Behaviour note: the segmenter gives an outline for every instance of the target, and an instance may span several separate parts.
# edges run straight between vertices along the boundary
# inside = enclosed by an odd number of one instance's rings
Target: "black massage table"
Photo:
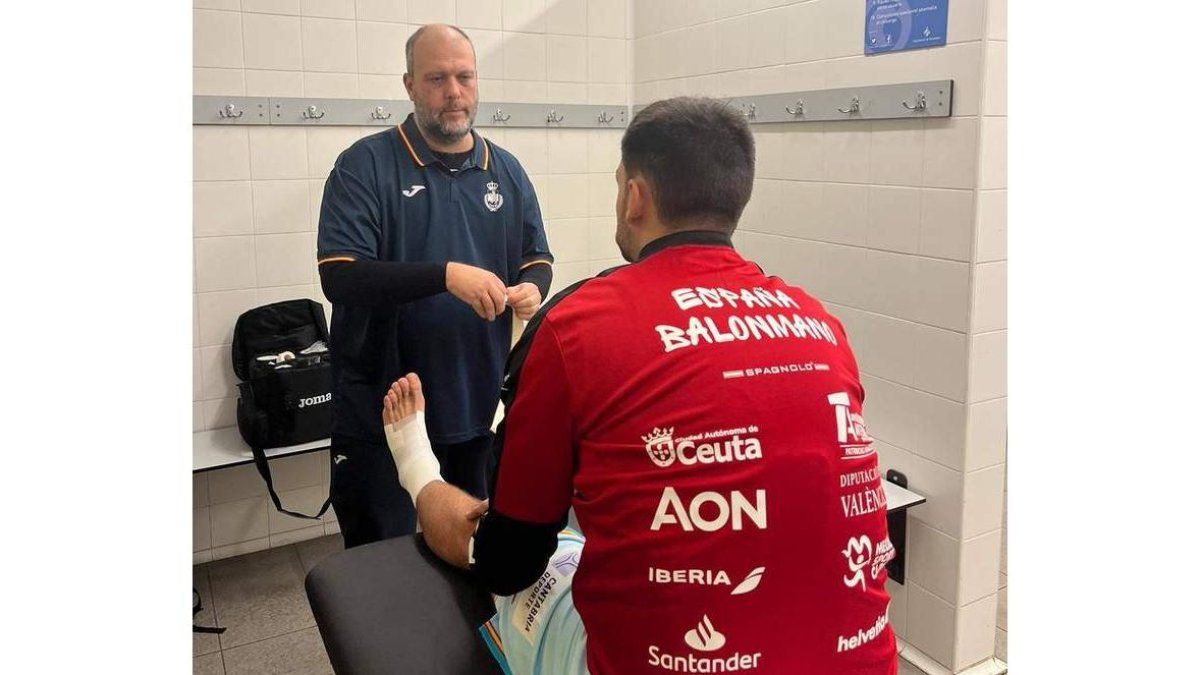
[[[338,675],[504,675],[476,630],[495,612],[490,594],[472,581],[468,574],[439,560],[418,534],[381,541],[345,550],[322,561],[308,574],[304,585],[332,667]]]

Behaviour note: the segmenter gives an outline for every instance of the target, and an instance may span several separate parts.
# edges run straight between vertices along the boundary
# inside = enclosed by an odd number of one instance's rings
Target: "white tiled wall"
[[[481,101],[628,104],[628,2],[607,0],[403,1],[388,0],[194,0],[194,94],[219,95],[407,98],[402,84],[405,39],[423,22],[456,22],[472,36],[478,55]],[[337,155],[359,137],[380,131],[379,127],[215,127],[193,126],[194,344],[193,428],[196,432],[235,425],[236,382],[230,361],[233,323],[241,312],[262,304],[301,296],[324,302],[315,263],[315,235],[324,180]],[[517,156],[533,179],[556,260],[553,291],[622,261],[614,241],[615,168],[619,160],[619,130],[485,130],[481,133]],[[277,514],[262,489],[262,482],[252,468],[240,467],[198,475],[194,548],[197,561],[234,555],[336,531],[336,519],[314,524]],[[313,513],[328,491],[325,453],[295,461],[302,478],[277,488],[286,508]]]
[[[844,321],[861,365],[867,394],[866,415],[884,467],[904,471],[913,489],[929,497],[929,503],[911,511],[907,584],[892,584],[894,627],[906,641],[955,672],[993,655],[996,633],[1005,451],[1006,281],[1004,145],[1006,141],[1004,77],[1003,7],[984,0],[951,3],[947,47],[870,57],[862,55],[865,3],[861,0],[665,0],[633,3],[633,104],[679,94],[751,95],[819,88],[941,79],[954,80],[953,117],[923,121],[868,121],[754,126],[759,153],[755,193],[735,237],[740,249],[772,272],[808,289]]]

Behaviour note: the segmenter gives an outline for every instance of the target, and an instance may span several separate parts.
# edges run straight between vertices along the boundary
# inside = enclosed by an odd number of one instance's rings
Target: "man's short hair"
[[[677,97],[652,103],[637,114],[628,126],[621,143],[622,160],[627,176],[640,175],[648,182],[660,219],[668,226],[685,219],[694,224],[703,224],[732,233],[751,195],[754,175],[755,151],[753,136],[744,117],[726,102],[704,97]]]
[[[417,41],[427,30],[435,24],[428,24],[420,27],[408,38],[405,45],[406,67],[406,71],[410,76],[414,76],[414,48]],[[474,46],[469,36],[459,27],[452,25],[447,26],[455,31],[465,39],[470,45],[474,54]]]

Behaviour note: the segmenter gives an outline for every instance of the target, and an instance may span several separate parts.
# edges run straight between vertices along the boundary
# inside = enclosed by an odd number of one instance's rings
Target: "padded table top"
[[[306,590],[331,663],[337,675],[383,675],[387,674],[424,675],[503,675],[476,629],[495,613],[491,595],[473,581],[468,573],[440,561],[418,534],[355,547],[333,555],[318,564],[306,577]]]

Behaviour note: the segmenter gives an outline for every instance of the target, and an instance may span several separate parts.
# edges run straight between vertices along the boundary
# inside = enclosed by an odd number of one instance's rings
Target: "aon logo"
[[[732,530],[739,531],[749,525],[762,529],[767,529],[766,493],[764,489],[755,490],[753,503],[742,492],[735,490],[727,498],[724,494],[710,491],[700,492],[692,498],[686,508],[674,488],[666,487],[662,494],[650,529],[657,532],[665,526],[677,526],[688,532],[696,530],[713,532],[730,525]]]

